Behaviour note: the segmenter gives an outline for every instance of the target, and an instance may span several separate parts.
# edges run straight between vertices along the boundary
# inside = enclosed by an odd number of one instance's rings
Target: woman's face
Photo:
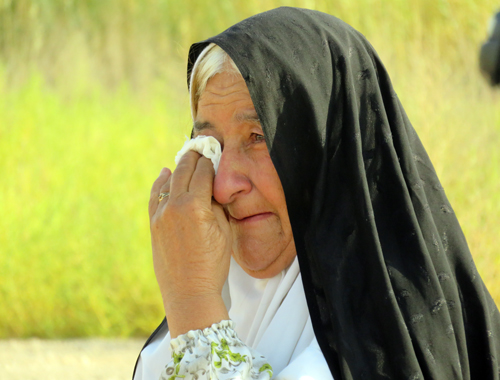
[[[290,265],[296,254],[295,247],[284,194],[280,180],[272,162],[263,136],[263,132],[245,82],[241,76],[233,73],[220,73],[209,79],[205,90],[200,97],[194,127],[194,135],[207,135],[215,137],[222,145],[222,155],[217,175],[214,180],[213,193],[214,199],[224,207],[230,224],[233,236],[233,257],[248,274],[256,278],[271,278]]]

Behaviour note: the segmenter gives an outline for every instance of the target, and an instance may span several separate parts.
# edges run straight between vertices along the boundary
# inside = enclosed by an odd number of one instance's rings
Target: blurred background
[[[215,2],[193,0],[0,0],[0,338],[147,337],[163,317],[163,310],[152,267],[147,208],[150,188],[163,166],[174,167],[173,158],[191,129],[185,71],[187,54],[190,44],[215,34],[246,17],[282,5],[312,8],[333,14],[360,30],[376,48],[391,76],[395,88],[413,124],[428,151],[463,228],[479,270],[495,300],[500,306],[500,257],[498,247],[500,216],[500,95],[479,75],[478,51],[486,36],[488,20],[500,4],[495,0],[251,0],[219,0]]]

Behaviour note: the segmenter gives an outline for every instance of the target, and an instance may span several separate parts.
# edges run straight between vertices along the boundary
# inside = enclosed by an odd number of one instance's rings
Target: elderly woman
[[[185,153],[173,174],[165,168],[153,185],[149,207],[155,271],[163,299],[169,333],[164,322],[149,339],[139,358],[134,379],[318,379],[499,379],[500,341],[500,316],[475,267],[459,225],[432,166],[393,89],[385,69],[370,44],[357,31],[330,15],[302,9],[281,8],[246,19],[219,35],[191,47],[188,66],[194,134],[212,136],[221,143],[222,154],[216,176],[210,160],[195,152]],[[228,286],[230,306],[224,302],[225,282]]]

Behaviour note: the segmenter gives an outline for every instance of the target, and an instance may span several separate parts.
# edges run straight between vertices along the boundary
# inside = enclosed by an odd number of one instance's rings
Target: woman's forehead
[[[259,117],[254,106],[245,82],[241,75],[236,75],[233,73],[221,73],[216,75],[209,80],[205,89],[199,98],[197,114],[193,126],[193,136],[204,134],[210,132],[222,132],[230,126],[238,126],[237,130],[244,134],[242,126],[254,127],[256,126],[261,129]]]
[[[200,96],[198,106],[205,106],[214,103],[243,100],[251,101],[250,94],[243,78],[240,74],[225,72],[217,74],[208,80],[206,87]]]
[[[195,121],[201,123],[226,120],[231,120],[235,122],[258,121],[259,119],[246,84],[241,75],[236,75],[232,73],[221,73],[216,75],[209,80],[205,89],[199,99],[197,116]]]

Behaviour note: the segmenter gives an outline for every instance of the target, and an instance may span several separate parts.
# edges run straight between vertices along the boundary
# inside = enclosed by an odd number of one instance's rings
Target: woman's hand
[[[163,169],[152,187],[149,208],[154,268],[156,276],[162,295],[165,310],[172,338],[194,329],[202,329],[229,318],[221,296],[223,286],[228,274],[232,243],[232,237],[229,225],[222,206],[212,199],[212,193],[214,173],[213,165],[210,160],[191,150],[183,156],[173,174],[167,169]],[[158,195],[163,192],[170,192],[169,196],[158,202]]]

